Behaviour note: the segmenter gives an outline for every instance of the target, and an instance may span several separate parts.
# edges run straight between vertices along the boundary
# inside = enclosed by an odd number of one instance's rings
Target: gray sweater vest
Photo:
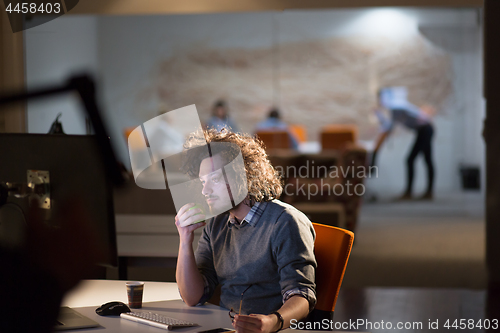
[[[245,222],[241,225],[228,224],[228,215],[220,215],[210,219],[204,229],[195,255],[198,268],[207,281],[210,288],[202,301],[206,301],[212,294],[217,285],[221,284],[221,306],[228,309],[232,307],[238,312],[242,292],[250,285],[243,297],[242,313],[268,314],[279,309],[283,303],[282,293],[295,288],[315,290],[315,275],[316,263],[313,251],[315,234],[312,224],[304,214],[293,207],[278,200],[269,202],[257,223],[253,226]]]

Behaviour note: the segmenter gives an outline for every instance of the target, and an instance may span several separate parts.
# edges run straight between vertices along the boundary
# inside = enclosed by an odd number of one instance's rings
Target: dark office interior
[[[453,321],[464,319],[472,333],[494,330],[486,324],[500,321],[500,224],[500,180],[495,171],[500,169],[498,129],[500,51],[496,36],[500,31],[500,3],[494,0],[376,0],[285,2],[216,1],[210,4],[195,0],[182,3],[82,0],[66,14],[46,23],[36,16],[27,19],[33,27],[13,34],[6,13],[2,14],[1,30],[0,91],[1,97],[62,86],[71,78],[84,73],[95,83],[95,98],[113,150],[123,170],[106,169],[111,160],[103,160],[102,140],[61,144],[57,141],[25,141],[3,135],[0,151],[8,161],[0,171],[14,177],[0,182],[22,182],[29,161],[44,161],[53,171],[53,206],[72,191],[57,192],[77,172],[88,180],[77,179],[72,186],[84,186],[81,195],[95,200],[101,227],[101,240],[113,248],[104,264],[88,272],[87,280],[143,281],[147,282],[175,282],[179,239],[174,220],[177,208],[168,189],[139,186],[131,164],[131,155],[140,153],[139,143],[132,132],[164,113],[195,104],[201,125],[207,125],[215,113],[214,103],[224,101],[227,114],[239,131],[259,136],[274,167],[282,172],[285,191],[280,199],[305,213],[311,221],[353,231],[354,240],[335,308],[333,320],[340,323],[359,320],[423,323],[423,327],[386,328],[365,326],[365,330],[341,327],[336,330],[420,332],[462,330]],[[100,134],[76,91],[1,105],[0,134],[23,133],[43,137],[59,123],[65,136]],[[403,126],[395,126],[379,150],[376,145],[384,124],[376,111],[378,94],[385,87],[402,87],[408,101],[428,112],[433,126],[432,155],[435,170],[432,195],[428,197],[428,169],[422,153],[415,160],[412,196],[406,198],[407,158],[417,134]],[[29,211],[28,199],[17,197],[0,210],[0,240],[3,247],[12,248],[23,238],[23,214]],[[277,108],[295,141],[257,129],[272,109]],[[122,172],[129,178],[126,185],[120,186],[104,172]],[[184,133],[182,120],[171,118],[168,125]],[[85,307],[91,304],[67,298],[69,307]],[[89,160],[102,167],[99,173],[84,163]],[[352,193],[335,193],[336,186],[345,190],[351,185]],[[148,169],[163,175],[162,165]],[[373,165],[376,172],[357,173]],[[323,166],[332,173],[314,173]],[[195,233],[196,242],[202,233],[200,228]],[[430,326],[439,320],[439,329]]]

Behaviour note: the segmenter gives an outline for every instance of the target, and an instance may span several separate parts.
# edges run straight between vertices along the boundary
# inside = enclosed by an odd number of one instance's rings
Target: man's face
[[[223,119],[226,117],[227,113],[226,109],[225,108],[225,107],[220,106],[216,108],[216,112],[215,113],[218,118]]]
[[[230,187],[226,184],[222,170],[224,162],[219,154],[212,157],[207,158],[203,160],[200,165],[199,178],[203,187],[202,193],[205,197],[206,201],[210,208],[212,214],[221,214],[230,210],[232,207],[228,189]]]

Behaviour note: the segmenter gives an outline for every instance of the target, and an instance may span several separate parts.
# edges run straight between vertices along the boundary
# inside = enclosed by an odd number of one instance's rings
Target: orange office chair
[[[286,131],[276,130],[278,131],[266,131],[257,131],[256,134],[263,142],[267,150],[278,149],[290,149],[291,145],[290,134]]]
[[[295,136],[300,143],[308,141],[307,140],[307,132],[306,128],[302,125],[294,124],[290,124],[289,127],[290,132]]]
[[[337,150],[342,149],[346,147],[346,145],[353,145],[357,143],[358,134],[358,130],[357,125],[339,124],[337,125],[329,125],[324,127],[320,135],[320,140],[323,150]]]
[[[354,234],[350,231],[336,227],[313,223],[316,234],[315,247],[315,254],[317,262],[316,279],[317,302],[315,308],[309,315],[305,321],[318,322],[326,318],[332,320],[337,299],[353,243],[354,238]]]

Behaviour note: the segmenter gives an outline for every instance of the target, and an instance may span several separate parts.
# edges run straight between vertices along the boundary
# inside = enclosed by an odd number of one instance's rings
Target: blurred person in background
[[[434,168],[432,156],[432,140],[434,133],[434,128],[431,117],[435,110],[431,106],[427,106],[420,108],[410,103],[407,99],[407,91],[405,87],[388,87],[380,90],[378,94],[378,106],[374,110],[381,126],[381,133],[378,137],[372,157],[372,165],[375,165],[376,157],[377,153],[382,145],[393,129],[395,124],[398,123],[416,132],[416,137],[413,145],[407,158],[407,179],[405,192],[400,196],[399,200],[407,200],[412,199],[412,192],[414,176],[414,162],[416,157],[421,153],[423,154],[427,170],[427,187],[426,192],[419,198],[423,200],[433,200]],[[388,111],[389,115],[384,114],[384,109]]]
[[[220,132],[223,128],[226,128],[233,132],[239,132],[238,128],[234,122],[230,117],[228,111],[227,103],[223,100],[218,100],[214,105],[212,111],[212,117],[207,121],[206,126],[208,130],[212,128]]]
[[[269,113],[267,119],[257,124],[256,127],[255,132],[264,131],[284,131],[288,132],[290,140],[291,147],[296,150],[298,149],[298,141],[296,137],[291,133],[288,125],[281,119],[281,115],[279,109],[275,108],[272,108]]]

